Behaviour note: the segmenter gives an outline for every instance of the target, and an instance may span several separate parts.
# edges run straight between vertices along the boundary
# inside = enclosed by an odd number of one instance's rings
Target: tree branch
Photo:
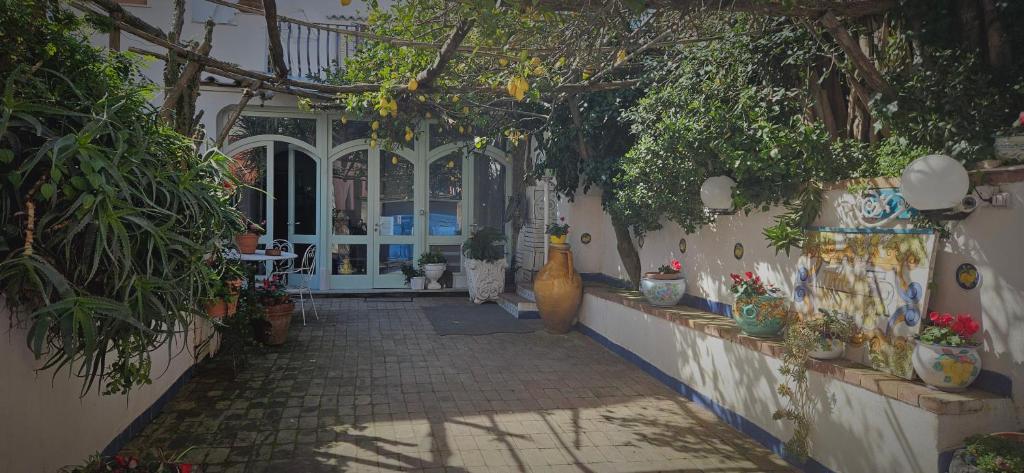
[[[872,91],[890,95],[894,94],[890,84],[886,81],[872,61],[868,58],[860,47],[858,42],[852,37],[846,28],[842,26],[834,12],[828,11],[819,18],[820,23],[827,29],[838,43],[868,86]]]
[[[432,64],[419,73],[415,79],[419,85],[424,87],[429,88],[440,73],[443,72],[444,68],[456,53],[457,49],[472,28],[476,20],[470,19],[461,19],[452,30],[448,37],[439,51]]]
[[[188,86],[196,80],[197,75],[201,73],[203,67],[202,63],[195,61],[190,61],[181,72],[176,81],[173,87],[165,91],[165,95],[164,102],[161,108],[161,116],[165,121],[169,121],[173,117],[173,112],[177,107],[178,102]],[[205,56],[207,56],[212,48],[212,34],[215,23],[211,20],[207,20],[205,27],[205,33],[203,42],[195,49],[195,53]]]
[[[236,108],[231,114],[218,134],[214,146],[218,149],[222,147],[229,135],[231,130],[241,115],[251,98],[255,95],[254,91],[259,89],[262,83],[257,82],[254,87],[246,87],[242,92],[242,96]]]
[[[772,16],[784,16],[816,18],[831,10],[842,17],[854,18],[879,14],[896,7],[898,2],[894,0],[863,0],[841,1],[794,2],[763,0],[727,0],[710,2],[706,0],[649,0],[643,3],[647,9],[671,9],[686,12],[701,10],[710,11],[725,11],[751,13]],[[586,8],[593,8],[592,0],[536,0],[537,7],[559,11],[581,11]]]
[[[284,54],[280,36],[280,31],[277,16],[276,0],[262,0],[264,11],[264,16],[266,21],[269,40],[269,50],[273,67],[278,78],[284,78],[288,77],[288,69],[284,59]]]
[[[142,20],[129,12],[112,0],[87,0],[96,5],[108,13],[108,15],[115,17],[116,20],[161,39],[167,39],[167,35],[160,29]]]

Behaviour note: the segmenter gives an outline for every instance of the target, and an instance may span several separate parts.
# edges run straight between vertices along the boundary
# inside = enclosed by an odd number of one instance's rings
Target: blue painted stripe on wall
[[[102,455],[107,456],[112,456],[117,454],[127,443],[141,432],[162,410],[170,400],[193,375],[195,366],[191,366],[151,405],[138,416],[102,450]]]
[[[633,352],[617,344],[595,330],[579,322],[576,326],[578,331],[593,339],[614,353],[635,365],[674,391],[705,409],[710,411],[726,423],[753,439],[781,457],[789,463],[806,473],[836,473],[812,458],[802,463],[784,452],[784,442],[771,434],[759,426],[733,411],[719,404],[712,399],[666,373]]]
[[[876,234],[880,233],[897,234],[930,234],[935,232],[931,229],[911,228],[870,228],[846,227],[809,226],[807,230],[815,231],[839,233],[864,234]]]

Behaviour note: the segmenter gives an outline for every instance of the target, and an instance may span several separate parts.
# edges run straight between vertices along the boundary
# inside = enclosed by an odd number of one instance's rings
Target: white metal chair
[[[287,278],[293,275],[298,276],[302,276],[300,280],[292,290],[299,295],[304,327],[306,324],[305,299],[308,295],[312,306],[315,318],[319,320],[318,314],[309,284],[309,276],[315,274],[316,270],[316,245],[310,245],[303,254],[298,268],[290,268],[286,271],[277,271],[273,274],[280,274]]]
[[[291,273],[294,267],[295,261],[294,259],[284,259],[286,260],[275,261],[273,264],[273,269],[272,274],[286,275]],[[289,253],[293,252],[293,247],[292,243],[284,239],[275,239],[271,244],[271,248],[275,249],[279,249],[283,252],[287,252]]]

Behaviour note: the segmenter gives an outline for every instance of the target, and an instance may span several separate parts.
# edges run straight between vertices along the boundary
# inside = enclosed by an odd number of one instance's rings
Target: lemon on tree
[[[510,79],[507,85],[507,93],[518,101],[522,101],[525,97],[525,93],[529,90],[529,83],[521,76],[515,76]]]

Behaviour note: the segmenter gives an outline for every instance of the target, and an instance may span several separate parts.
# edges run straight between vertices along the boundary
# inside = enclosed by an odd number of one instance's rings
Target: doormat
[[[541,320],[516,319],[495,303],[486,303],[479,305],[439,305],[423,307],[426,317],[439,335],[485,335],[499,333],[531,333],[542,328]]]

